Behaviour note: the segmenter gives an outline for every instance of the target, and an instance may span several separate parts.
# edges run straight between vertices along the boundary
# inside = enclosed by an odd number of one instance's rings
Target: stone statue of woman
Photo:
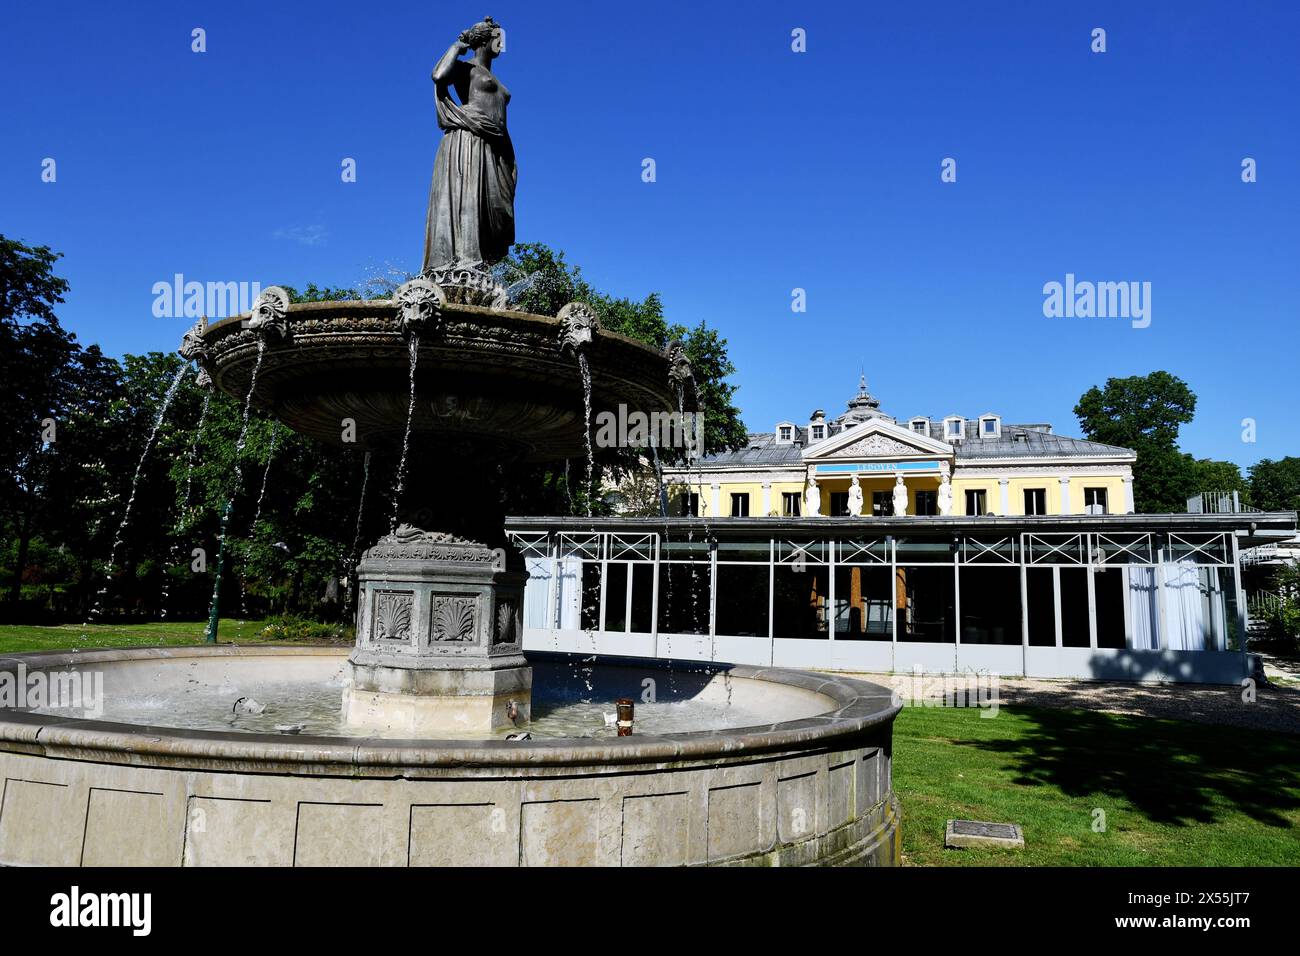
[[[820,514],[821,498],[820,490],[815,477],[810,476],[807,482],[804,503],[805,506],[804,511],[805,516],[816,516]]]
[[[863,506],[863,493],[857,474],[852,476],[847,502],[848,512],[850,516],[857,517],[861,517]]]
[[[513,147],[507,130],[506,115],[510,94],[490,68],[502,48],[503,31],[490,17],[466,30],[448,49],[433,70],[438,125],[444,132],[435,161],[427,218],[423,273],[455,267],[480,268],[504,258],[515,239],[514,206],[517,172]],[[473,59],[461,60],[460,56],[472,50]],[[453,88],[459,103],[451,95]]]
[[[902,475],[897,475],[896,482],[892,493],[893,507],[893,513],[897,516],[903,516],[907,514],[908,498],[908,493],[904,483]]]

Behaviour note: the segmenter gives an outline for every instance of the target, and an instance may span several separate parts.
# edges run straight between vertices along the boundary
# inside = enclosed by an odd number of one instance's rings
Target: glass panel
[[[1090,647],[1087,577],[1088,571],[1084,568],[1067,568],[1060,568],[1062,645],[1066,647]]]
[[[896,559],[899,564],[940,563],[952,564],[957,545],[951,536],[934,538],[898,538],[896,544]]]
[[[581,598],[579,627],[583,630],[599,630],[600,587],[601,566],[599,562],[585,561],[581,563],[580,580],[580,592]]]
[[[749,636],[767,638],[769,611],[769,569],[767,565],[720,565],[717,571],[716,633],[731,636]]]
[[[771,555],[770,541],[766,539],[758,540],[728,540],[724,539],[717,542],[717,557],[719,562],[769,563]]]
[[[707,563],[709,559],[709,546],[708,541],[702,537],[692,539],[671,539],[664,543],[662,558],[666,561],[694,561]]]
[[[617,562],[612,562],[606,565],[605,610],[605,631],[621,632],[626,630],[626,606],[628,571],[628,565]]]
[[[1122,568],[1107,568],[1094,571],[1094,584],[1097,618],[1097,635],[1098,647],[1111,648],[1126,648],[1124,609],[1124,573]]]
[[[836,598],[835,603],[835,640],[892,640],[892,590],[890,586],[890,568],[883,566],[837,566],[835,573]]]
[[[708,634],[710,595],[709,591],[710,573],[708,565],[699,563],[661,564],[659,586],[659,632],[689,634]]]
[[[962,643],[977,644],[1021,645],[1020,573],[1018,567],[963,567],[960,571],[962,627],[961,637]]]
[[[955,642],[955,587],[952,567],[897,567],[898,596],[905,595],[905,607],[899,612],[898,641],[939,642]]]
[[[889,541],[885,538],[870,540],[859,540],[841,541],[837,543],[837,560],[840,563],[869,564],[890,563]]]
[[[632,578],[632,611],[630,631],[649,634],[653,629],[652,609],[654,566],[647,564],[631,564],[629,568]]]
[[[779,638],[828,639],[826,606],[829,592],[829,568],[822,566],[799,570],[789,564],[775,568],[774,621],[774,636]]]
[[[967,537],[962,540],[962,562],[968,564],[980,564],[1003,565],[1016,563],[1016,541],[1015,537],[997,538],[979,538]],[[1017,581],[1017,594],[1019,589]]]
[[[1029,643],[1033,646],[1056,646],[1055,618],[1054,576],[1052,568],[1027,568],[1026,573],[1026,584],[1029,634]]]

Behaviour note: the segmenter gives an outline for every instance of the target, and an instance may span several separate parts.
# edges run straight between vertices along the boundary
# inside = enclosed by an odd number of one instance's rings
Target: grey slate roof
[[[1007,458],[1134,457],[1134,452],[1126,448],[1054,434],[1049,423],[1016,424],[1002,423],[999,438],[985,438],[980,435],[980,416],[965,418],[963,440],[955,444],[954,457],[957,462]],[[793,428],[793,441],[778,443],[775,432],[750,433],[745,448],[703,456],[700,463],[716,466],[760,466],[801,464],[804,449],[808,446],[809,426],[790,423]],[[848,401],[845,413],[834,419],[827,419],[819,408],[814,414],[815,420],[826,427],[826,439],[834,437],[845,430],[880,420],[911,431],[910,419],[898,420],[880,410],[879,403],[867,390],[865,377],[861,377],[857,394]],[[928,438],[945,442],[944,421],[917,415],[915,421],[925,417]]]
[[[1050,433],[1043,424],[1021,425],[1002,423],[1001,438],[993,439],[977,437],[978,419],[966,421],[966,438],[955,446],[955,458],[957,462],[985,459],[1056,457],[1128,457],[1134,454],[1131,449]],[[750,434],[746,447],[728,452],[703,455],[702,464],[729,466],[799,464],[807,444],[807,427],[796,426],[794,443],[778,443],[773,432]],[[931,422],[931,438],[942,441],[943,422]],[[840,428],[832,428],[831,435],[840,433]]]

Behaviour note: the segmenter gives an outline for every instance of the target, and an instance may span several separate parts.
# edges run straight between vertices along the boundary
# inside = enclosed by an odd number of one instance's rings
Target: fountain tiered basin
[[[0,865],[713,865],[892,864],[898,862],[898,815],[891,785],[890,731],[898,707],[886,689],[860,681],[775,669],[708,666],[667,669],[663,661],[575,662],[555,656],[529,655],[537,677],[531,741],[486,737],[411,739],[350,725],[337,704],[349,670],[345,651],[333,648],[244,648],[223,646],[14,655],[0,660],[0,681],[72,680],[90,688],[102,678],[101,713],[66,707],[0,712]],[[622,696],[638,700],[637,731],[632,737],[614,737],[598,703]],[[235,704],[251,698],[265,706],[257,714]]]
[[[258,361],[259,341],[266,341],[251,403],[295,430],[330,444],[364,448],[400,447],[407,421],[410,339],[399,307],[391,300],[291,303],[280,318],[286,333],[268,336],[243,316],[216,322],[202,331],[203,360],[216,388],[244,399]],[[562,347],[567,325],[559,319],[522,312],[449,302],[440,306],[441,322],[420,332],[416,373],[416,403],[410,427],[415,435],[436,436],[440,444],[507,461],[555,461],[584,454],[584,393],[573,351]],[[616,333],[600,330],[581,346],[590,362],[592,410],[659,411],[677,409],[678,401],[670,376],[670,359],[661,351]],[[355,422],[354,432],[345,434],[348,420]]]
[[[525,654],[522,639],[524,573],[505,548],[404,524],[367,550],[357,566],[357,640],[353,649],[213,646],[0,657],[0,689],[37,686],[67,692],[0,711],[0,865],[710,865],[895,864],[899,858],[898,814],[891,784],[891,729],[898,706],[884,688],[858,681],[779,669]],[[329,443],[406,450],[410,441],[435,441],[453,463],[544,461],[587,453],[590,418],[603,410],[652,413],[690,408],[694,383],[680,347],[664,352],[601,330],[591,307],[572,303],[555,319],[512,311],[483,275],[449,269],[447,289],[425,276],[404,284],[392,300],[291,304],[283,288],[264,289],[250,315],[190,330],[180,351],[218,388],[285,424]],[[468,509],[474,492],[429,510]],[[434,496],[413,481],[402,492],[417,501]]]

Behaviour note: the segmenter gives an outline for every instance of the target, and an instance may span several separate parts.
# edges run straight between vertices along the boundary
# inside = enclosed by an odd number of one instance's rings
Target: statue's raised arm
[[[506,116],[510,93],[490,69],[493,61],[503,48],[503,31],[490,17],[463,32],[442,56],[433,70],[438,124],[444,132],[435,161],[427,219],[423,273],[452,268],[482,268],[505,257],[514,240],[514,198],[517,176],[514,152],[507,128]],[[471,59],[459,58],[472,51]]]

